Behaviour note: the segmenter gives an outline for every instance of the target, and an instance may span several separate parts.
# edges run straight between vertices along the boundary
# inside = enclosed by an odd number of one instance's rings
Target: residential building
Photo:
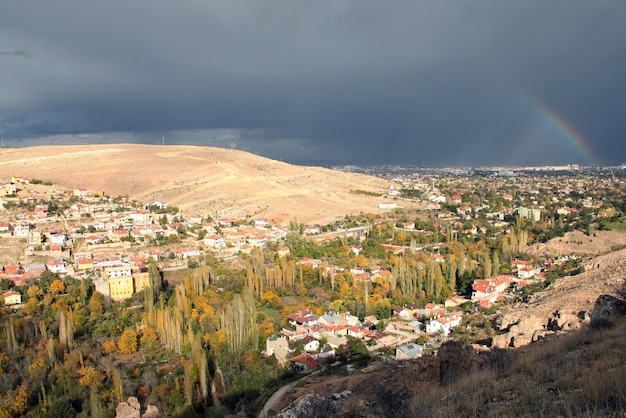
[[[408,360],[417,358],[422,356],[423,352],[423,346],[413,343],[408,344],[396,347],[395,356],[395,360]]]
[[[16,291],[10,290],[11,291],[4,292],[2,296],[3,296],[5,305],[10,305],[21,304],[21,295],[20,293]]]

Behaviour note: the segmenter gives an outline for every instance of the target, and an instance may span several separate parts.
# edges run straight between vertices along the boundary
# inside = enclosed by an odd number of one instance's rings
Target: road
[[[268,400],[258,415],[258,418],[266,418],[269,412],[285,395],[288,391],[304,380],[311,376],[319,373],[319,371],[315,371],[295,381],[283,386],[276,391]]]

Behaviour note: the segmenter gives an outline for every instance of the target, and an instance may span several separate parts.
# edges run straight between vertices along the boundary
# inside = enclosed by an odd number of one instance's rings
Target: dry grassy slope
[[[586,271],[578,275],[565,277],[556,281],[548,290],[534,294],[528,302],[511,305],[503,309],[503,315],[507,317],[509,323],[514,323],[523,318],[527,319],[533,317],[537,318],[537,322],[545,324],[555,311],[575,316],[582,312],[589,312],[600,295],[605,294],[616,294],[623,284],[626,277],[626,250],[621,250],[592,258],[584,263]]]
[[[347,214],[375,212],[380,199],[349,193],[357,189],[383,193],[388,187],[388,182],[369,176],[339,172],[323,168],[298,166],[272,160],[241,151],[199,146],[162,146],[126,144],[108,145],[55,146],[12,149],[0,149],[0,178],[9,178],[13,175],[49,180],[68,188],[100,188],[110,195],[126,195],[141,202],[157,198],[171,205],[177,205],[186,213],[216,213],[221,216],[262,216],[278,220],[284,224],[294,217],[301,222],[327,223]]]
[[[608,252],[616,248],[620,248],[626,246],[626,233],[618,231],[595,231],[589,237],[581,231],[573,231],[567,233],[562,237],[555,238],[545,243],[534,244],[528,248],[526,252],[534,256],[547,256],[577,254],[589,255],[591,256]]]

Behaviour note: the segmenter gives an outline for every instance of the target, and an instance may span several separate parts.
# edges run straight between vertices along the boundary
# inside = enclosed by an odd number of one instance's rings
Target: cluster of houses
[[[30,183],[26,178],[14,177],[9,181],[0,183],[0,207],[10,202],[19,203],[26,209],[0,222],[0,239],[12,240],[16,243],[25,243],[25,259],[48,259],[42,263],[15,262],[0,266],[0,278],[10,279],[16,286],[24,285],[29,278],[36,277],[47,270],[55,274],[94,279],[97,290],[113,300],[120,300],[128,298],[145,287],[146,260],[151,257],[157,261],[187,260],[202,255],[202,247],[209,251],[229,250],[234,253],[264,246],[267,242],[275,242],[284,237],[288,231],[273,225],[266,219],[256,219],[252,225],[233,218],[223,218],[209,222],[201,215],[190,215],[183,221],[180,213],[165,211],[167,204],[157,200],[140,207],[118,199],[105,198],[102,190],[78,189],[66,191],[53,186],[47,195]],[[162,237],[175,235],[192,228],[196,233],[189,232],[188,245],[160,250],[146,250],[144,255],[135,250],[129,255],[96,255],[105,252],[110,244],[125,241],[149,244]],[[66,205],[62,213],[49,214],[49,205],[45,204],[53,193],[56,201],[64,201]],[[17,299],[8,294],[4,304],[11,303]],[[203,239],[196,234],[199,229],[202,233]],[[128,250],[129,243],[123,246]]]
[[[301,370],[309,370],[322,364],[330,357],[335,355],[335,350],[342,346],[348,346],[348,336],[361,340],[370,352],[386,348],[395,349],[395,359],[400,360],[412,359],[423,355],[424,346],[417,344],[416,340],[421,334],[447,336],[454,327],[461,325],[462,312],[450,312],[437,304],[428,304],[423,309],[411,304],[394,308],[392,317],[384,330],[376,328],[380,321],[373,316],[365,317],[362,321],[357,317],[348,313],[329,312],[319,316],[308,310],[299,310],[287,316],[292,328],[283,328],[280,335],[269,337],[266,341],[265,355],[274,355],[280,365],[294,364]],[[297,356],[293,356],[293,346],[296,341],[302,344],[302,353]]]

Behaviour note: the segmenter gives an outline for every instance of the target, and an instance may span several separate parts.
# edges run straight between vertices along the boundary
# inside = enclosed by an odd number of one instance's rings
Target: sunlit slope
[[[350,192],[360,190],[382,193],[389,187],[389,182],[369,176],[340,172],[323,168],[298,166],[272,160],[241,151],[199,146],[166,146],[117,144],[105,145],[55,146],[0,149],[0,178],[7,179],[14,175],[52,181],[64,187],[102,189],[109,195],[125,195],[140,201],[158,199],[179,207],[188,215],[196,213],[224,216],[261,216],[285,222],[295,218],[300,222],[328,222],[348,214],[376,212],[380,199]]]

